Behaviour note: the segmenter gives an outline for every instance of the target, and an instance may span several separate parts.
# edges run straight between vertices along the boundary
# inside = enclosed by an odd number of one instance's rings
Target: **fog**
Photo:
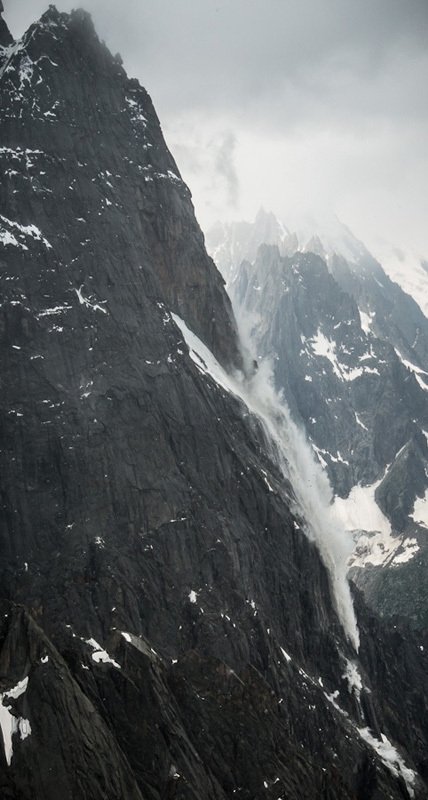
[[[251,411],[257,415],[263,425],[271,456],[280,468],[282,473],[291,483],[295,496],[290,508],[302,521],[302,528],[307,537],[316,544],[322,560],[328,571],[332,593],[339,619],[348,638],[357,652],[359,648],[359,632],[347,575],[349,558],[354,548],[353,538],[336,515],[332,506],[333,492],[326,473],[317,460],[304,431],[294,421],[284,397],[275,391],[272,366],[268,359],[258,362],[258,368],[251,377],[243,382],[242,395]],[[252,342],[248,334],[250,328],[248,316],[239,326],[244,349],[251,354]]]
[[[315,214],[321,209],[335,213],[375,255],[388,243],[427,257],[428,109],[428,3],[424,0],[304,0],[297,4],[288,0],[208,0],[202,4],[197,0],[125,0],[120,4],[98,0],[81,0],[93,17],[98,33],[114,53],[121,52],[128,75],[137,77],[153,97],[169,146],[193,195],[198,220],[206,230],[216,219],[252,219],[261,205],[285,219],[288,207]],[[4,0],[6,19],[16,37],[48,7],[39,0]],[[59,10],[69,11],[74,3],[58,1]]]
[[[240,374],[230,375],[225,372],[208,349],[177,315],[171,315],[181,330],[192,357],[201,371],[209,373],[221,387],[241,398],[251,413],[257,417],[262,426],[269,455],[284,477],[282,490],[284,498],[300,522],[304,534],[315,543],[329,575],[332,598],[341,624],[349,641],[358,652],[359,646],[359,632],[347,575],[347,560],[353,549],[353,539],[335,515],[331,504],[332,492],[328,479],[317,461],[304,432],[295,424],[285,401],[274,389],[272,366],[267,359],[260,362],[257,371],[246,370],[246,375]],[[240,329],[243,350],[247,355],[249,366],[253,360],[252,343],[248,335],[250,326],[248,316]],[[294,496],[290,497],[289,481],[292,486]]]

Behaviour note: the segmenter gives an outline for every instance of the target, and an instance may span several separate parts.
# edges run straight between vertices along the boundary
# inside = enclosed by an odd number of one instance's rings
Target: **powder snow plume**
[[[211,352],[187,327],[183,320],[172,313],[174,320],[180,329],[190,350],[190,355],[201,370],[209,374],[225,389],[240,397],[251,411],[261,421],[270,450],[270,455],[278,465],[284,477],[291,482],[295,495],[295,506],[292,510],[305,520],[304,531],[308,538],[315,542],[329,574],[332,592],[339,618],[347,636],[357,652],[359,648],[359,633],[347,576],[347,561],[353,549],[353,540],[334,513],[332,506],[332,491],[328,478],[317,461],[303,431],[293,421],[287,404],[274,388],[272,367],[268,359],[261,362],[249,378],[240,374],[228,375],[218,363]],[[244,327],[241,333],[245,349],[250,359],[251,347]]]
[[[317,461],[303,431],[293,420],[286,402],[274,391],[271,365],[266,360],[246,384],[242,396],[252,412],[260,418],[271,444],[271,456],[275,458],[284,476],[290,480],[296,497],[296,507],[291,509],[305,520],[304,531],[308,538],[316,543],[322,559],[329,572],[332,591],[338,615],[345,632],[357,651],[359,647],[359,634],[347,574],[347,562],[354,548],[354,541],[334,513],[332,506],[332,491],[327,475]]]

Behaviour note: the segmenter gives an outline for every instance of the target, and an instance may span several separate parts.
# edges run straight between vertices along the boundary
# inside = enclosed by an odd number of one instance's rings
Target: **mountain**
[[[328,521],[299,477],[306,445],[294,439],[295,427],[272,393],[268,404],[262,368],[256,370],[240,347],[235,321],[222,279],[205,250],[188,191],[165,144],[150,97],[98,40],[89,16],[80,10],[64,15],[53,6],[15,43],[1,26],[0,223],[1,338],[0,565],[0,796],[17,800],[146,800],[322,798],[330,800],[428,798],[426,632],[413,632],[398,620],[390,624],[369,610],[357,589],[352,599],[336,558],[339,539],[322,541]]]
[[[335,508],[348,530],[353,530],[357,544],[351,562],[353,579],[364,589],[370,602],[384,614],[402,613],[419,626],[428,624],[428,601],[424,578],[427,566],[428,490],[428,322],[417,303],[389,278],[379,264],[345,226],[331,223],[324,238],[318,225],[313,236],[307,232],[280,236],[286,226],[273,223],[273,215],[269,215],[270,229],[277,231],[276,242],[259,244],[256,256],[237,265],[233,260],[235,232],[243,229],[241,223],[224,225],[222,239],[206,237],[213,252],[222,253],[222,261],[237,314],[251,330],[258,358],[272,357],[276,388],[283,394],[295,419],[303,425],[313,448],[327,472],[335,495]],[[262,210],[249,230],[252,236],[241,240],[241,253],[254,254],[258,235],[263,233],[262,221],[268,216]],[[292,255],[284,255],[284,244],[293,238],[296,249]]]
[[[412,297],[422,310],[425,316],[428,316],[428,263],[426,259],[414,252],[401,250],[395,247],[383,245],[378,254],[378,258],[384,267],[385,271],[392,280],[400,285],[403,290]]]

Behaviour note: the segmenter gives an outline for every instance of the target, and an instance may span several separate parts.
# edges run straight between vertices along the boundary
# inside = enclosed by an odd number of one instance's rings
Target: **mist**
[[[388,244],[428,258],[427,198],[428,164],[426,144],[428,132],[428,4],[423,0],[378,0],[375,5],[367,0],[303,0],[298,5],[288,0],[250,3],[245,0],[219,0],[215,3],[201,3],[194,0],[124,1],[121,6],[99,0],[82,0],[81,5],[92,14],[97,32],[113,53],[120,52],[129,76],[138,78],[152,96],[167,142],[192,193],[198,221],[206,232],[216,220],[252,219],[261,205],[285,219],[287,207],[316,214],[326,208],[348,225],[378,259]],[[4,18],[18,37],[49,5],[41,0],[4,0]],[[75,4],[72,0],[56,0],[60,11],[70,11]]]
[[[292,485],[296,499],[292,511],[303,520],[302,527],[307,537],[316,544],[323,562],[328,571],[332,593],[338,615],[347,636],[357,652],[359,648],[359,633],[347,576],[348,560],[354,548],[353,536],[346,531],[334,512],[332,505],[333,493],[327,475],[317,460],[304,432],[293,420],[286,401],[274,389],[272,364],[266,359],[261,362],[251,378],[244,381],[242,395],[251,411],[261,420],[270,446],[270,454]],[[251,350],[251,341],[246,340],[245,345]]]

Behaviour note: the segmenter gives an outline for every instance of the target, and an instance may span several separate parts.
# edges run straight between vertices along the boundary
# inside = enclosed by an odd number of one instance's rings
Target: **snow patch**
[[[382,761],[385,765],[395,777],[401,776],[405,781],[410,797],[414,798],[414,791],[413,787],[415,782],[416,773],[406,766],[402,757],[383,733],[381,733],[381,740],[375,738],[368,727],[357,730],[362,739],[374,749],[378,754]]]
[[[105,650],[92,638],[84,640],[94,651],[92,654],[92,659],[97,663],[107,663],[111,664],[118,669],[121,669],[121,665],[119,664],[110,657],[106,650]]]
[[[348,531],[356,533],[356,545],[353,553],[349,559],[349,567],[364,567],[367,563],[376,566],[396,566],[410,560],[419,549],[416,539],[407,539],[403,536],[393,537],[390,523],[377,504],[375,498],[375,492],[380,483],[379,481],[367,487],[355,485],[346,499],[335,497],[334,504],[335,511]]]
[[[422,525],[428,529],[428,488],[422,498],[416,498],[414,505],[413,511],[410,515],[413,520],[417,523]]]
[[[334,374],[341,380],[352,381],[364,374],[370,373],[380,375],[379,371],[375,368],[365,367],[360,367],[350,368],[339,362],[336,352],[336,342],[329,339],[318,329],[316,336],[312,338],[309,342],[315,355],[321,356],[327,358],[332,365]]]
[[[335,709],[339,711],[343,716],[347,717],[349,715],[337,704],[336,700],[339,696],[339,690],[335,690],[333,693],[329,694],[326,692],[324,692],[324,695],[329,702],[333,705]]]
[[[13,735],[18,732],[22,741],[31,734],[31,726],[29,720],[22,717],[16,717],[12,712],[12,706],[7,704],[8,698],[16,699],[22,695],[26,690],[28,685],[28,676],[22,680],[14,687],[0,694],[0,725],[3,737],[4,751],[7,764],[10,766],[13,754]]]
[[[371,327],[373,319],[375,316],[375,312],[366,313],[359,309],[361,327],[365,334],[368,335],[371,333]]]
[[[420,549],[420,547],[416,539],[412,539],[404,539],[401,543],[403,550],[394,557],[392,561],[392,567],[400,564],[406,563],[412,559]]]
[[[3,238],[8,232],[10,237],[15,241],[6,243],[13,243],[19,246],[23,249],[29,249],[26,245],[16,240],[15,236],[7,230],[8,227],[18,232],[18,236],[23,237],[29,237],[36,241],[41,241],[47,249],[52,249],[52,245],[48,241],[42,234],[39,228],[33,224],[28,226],[22,225],[15,221],[10,220],[6,217],[0,214],[0,219],[6,228],[1,229],[0,225],[0,237]]]
[[[350,531],[362,530],[369,531],[378,531],[388,536],[391,534],[391,525],[389,521],[382,512],[376,502],[375,497],[375,492],[380,483],[380,480],[373,484],[365,487],[358,485],[353,487],[347,498],[334,497],[334,507],[337,514],[342,521],[346,529]]]

